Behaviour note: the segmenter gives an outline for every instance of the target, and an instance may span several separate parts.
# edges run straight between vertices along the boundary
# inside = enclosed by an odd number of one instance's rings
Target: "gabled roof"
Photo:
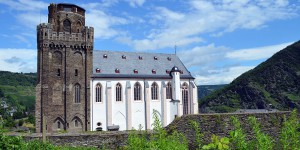
[[[171,78],[170,74],[168,73],[174,66],[178,67],[181,72],[181,78],[185,78],[194,79],[178,57],[174,54],[151,53],[131,52],[109,51],[104,51],[94,50],[93,55],[93,77],[95,78],[99,77],[104,78]],[[116,73],[116,69],[118,69],[120,73]],[[96,71],[98,68],[98,72]]]

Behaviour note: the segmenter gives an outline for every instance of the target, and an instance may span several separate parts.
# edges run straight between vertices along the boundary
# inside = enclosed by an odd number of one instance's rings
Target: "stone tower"
[[[92,73],[94,28],[85,26],[85,10],[77,5],[61,3],[59,4],[50,4],[48,7],[48,23],[43,23],[37,26],[37,36],[38,64],[37,68],[38,78],[38,83],[36,87],[36,132],[41,132],[43,124],[43,117],[46,121],[46,126],[47,132],[55,132],[61,130],[66,130],[71,132],[84,131],[89,130],[89,118],[90,110],[89,105],[90,95],[89,91],[90,83],[90,78]]]

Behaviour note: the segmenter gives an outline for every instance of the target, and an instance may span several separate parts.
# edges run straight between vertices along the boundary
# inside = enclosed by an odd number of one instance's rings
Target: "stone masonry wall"
[[[168,132],[175,130],[185,135],[189,143],[189,149],[195,149],[195,138],[196,140],[194,129],[190,127],[190,121],[196,121],[199,123],[201,131],[204,135],[204,143],[208,143],[212,135],[214,134],[221,137],[228,136],[230,131],[233,130],[233,125],[231,124],[230,117],[235,116],[239,119],[244,130],[247,134],[248,138],[252,139],[251,129],[247,120],[251,116],[255,116],[260,124],[263,132],[273,137],[278,137],[279,132],[281,127],[284,120],[284,115],[289,116],[290,112],[273,112],[275,113],[270,113],[234,114],[230,113],[226,114],[207,114],[187,115],[176,119],[168,126],[166,128]],[[101,148],[105,147],[107,149],[115,149],[126,144],[129,132],[127,131],[116,131],[112,132],[87,132],[79,134],[53,134],[47,136],[48,141],[56,145],[87,146],[92,146]],[[37,139],[41,139],[41,134],[36,134],[32,135],[24,136],[25,140]]]

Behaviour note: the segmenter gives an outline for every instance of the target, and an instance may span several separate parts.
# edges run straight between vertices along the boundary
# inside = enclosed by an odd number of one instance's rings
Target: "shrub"
[[[234,127],[234,130],[230,132],[230,139],[231,147],[234,149],[243,150],[247,150],[249,149],[248,144],[246,140],[246,136],[243,131],[239,121],[237,118],[232,116],[231,119],[231,121]]]

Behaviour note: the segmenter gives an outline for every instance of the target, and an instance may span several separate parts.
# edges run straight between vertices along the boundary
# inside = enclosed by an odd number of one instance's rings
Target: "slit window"
[[[61,70],[59,69],[57,69],[57,76],[60,76],[61,74]]]
[[[75,76],[78,76],[78,69],[75,69]]]

